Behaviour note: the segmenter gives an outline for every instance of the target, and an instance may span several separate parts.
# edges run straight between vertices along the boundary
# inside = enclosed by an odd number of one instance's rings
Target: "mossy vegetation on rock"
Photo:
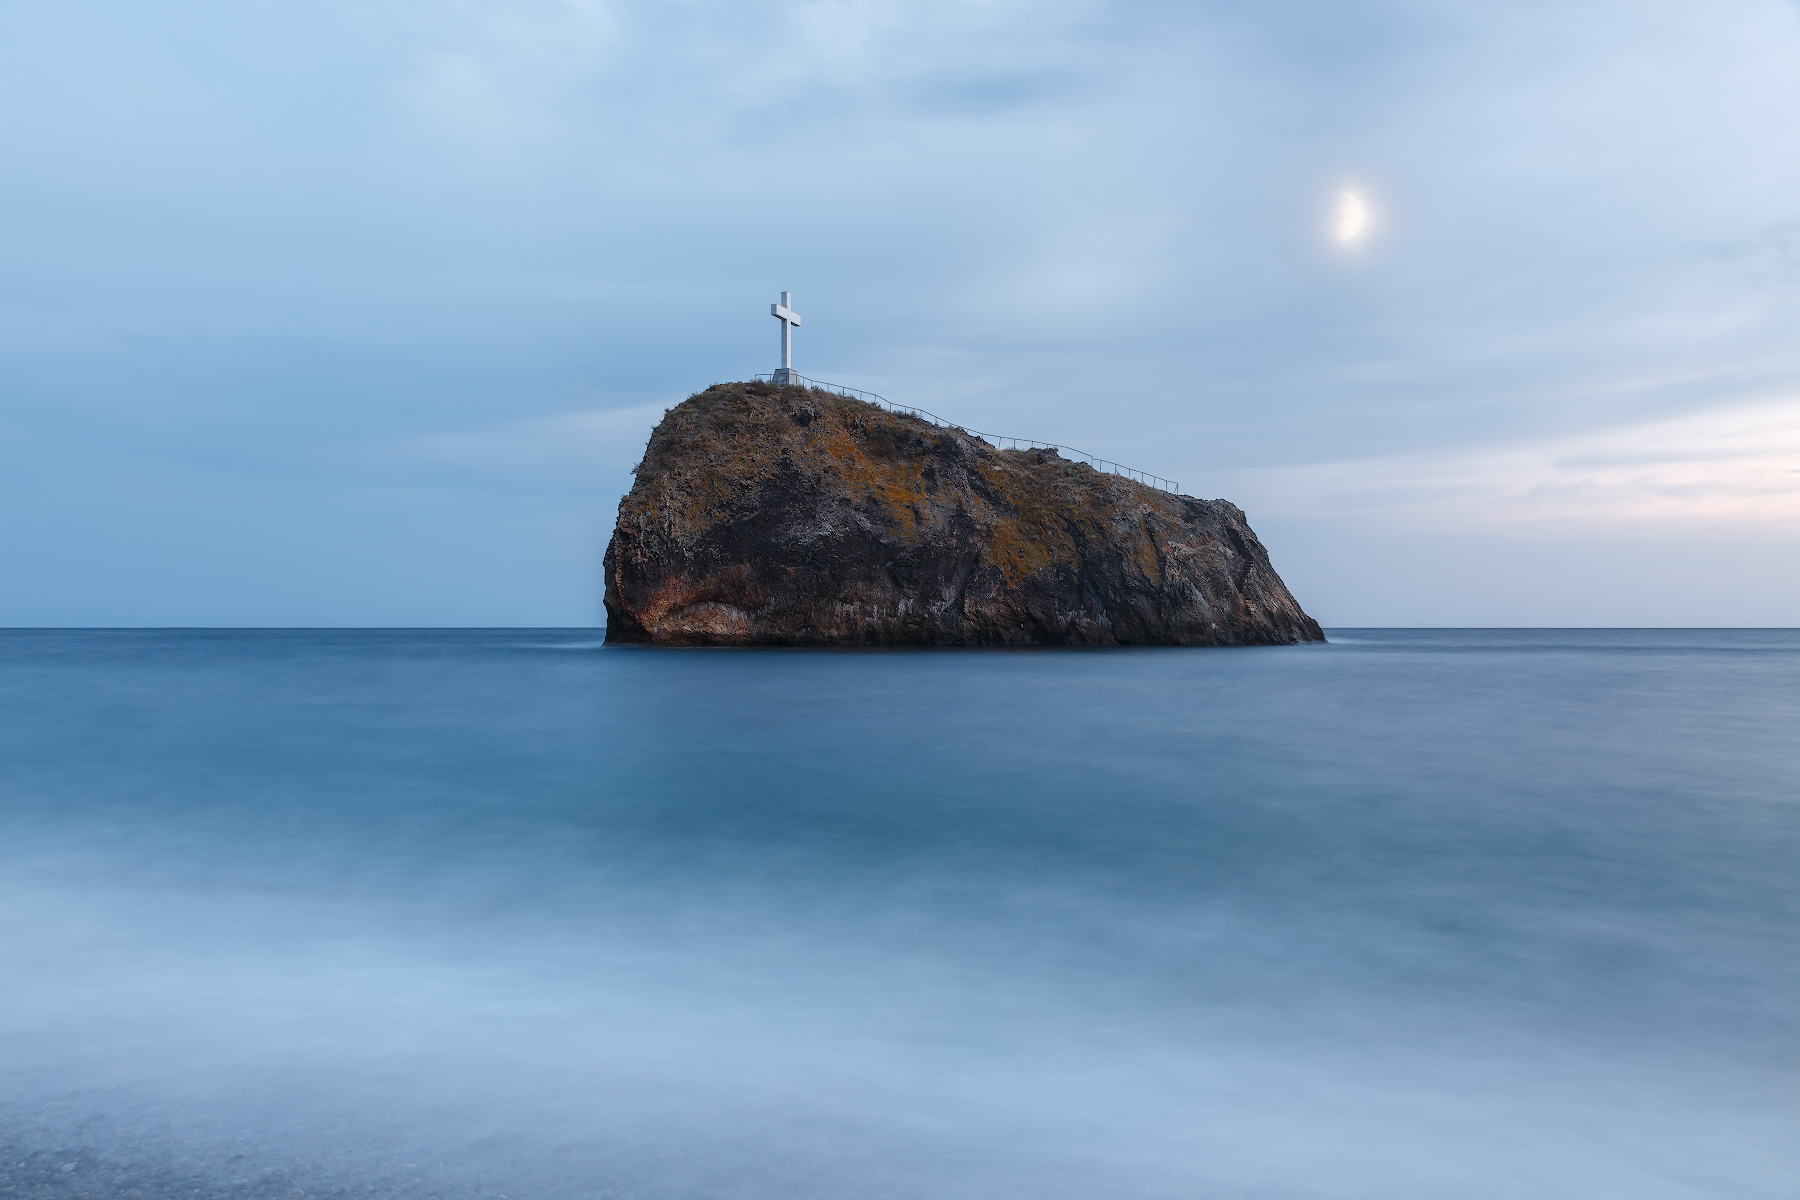
[[[1044,451],[1001,451],[975,436],[830,393],[796,387],[733,383],[712,386],[669,411],[653,433],[605,556],[607,642],[689,645],[878,645],[1269,644],[1324,640],[1318,626],[1292,598],[1239,509],[1225,501],[1179,497]]]

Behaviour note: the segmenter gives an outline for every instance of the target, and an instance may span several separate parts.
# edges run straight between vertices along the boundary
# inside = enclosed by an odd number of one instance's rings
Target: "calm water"
[[[0,1179],[4,1195],[833,1198],[1720,1198],[1800,1195],[1800,634],[1792,631],[1336,631],[1331,646],[1244,650],[860,652],[601,650],[592,631],[16,632],[0,634]]]

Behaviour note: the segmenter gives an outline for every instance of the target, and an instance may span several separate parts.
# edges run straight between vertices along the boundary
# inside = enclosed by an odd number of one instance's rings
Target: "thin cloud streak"
[[[1548,439],[1460,454],[1422,454],[1242,473],[1240,479],[1265,497],[1269,510],[1291,517],[1311,511],[1358,512],[1394,528],[1525,533],[1538,526],[1562,535],[1577,530],[1631,533],[1640,528],[1728,526],[1740,533],[1755,526],[1800,528],[1800,400],[1787,400],[1691,415],[1575,437]]]

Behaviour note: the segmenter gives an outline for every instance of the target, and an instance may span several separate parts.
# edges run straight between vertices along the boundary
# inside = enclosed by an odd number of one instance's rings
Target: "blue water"
[[[1793,1198],[1800,1190],[1800,633],[1792,631],[1335,631],[1330,646],[1216,650],[857,652],[602,649],[591,630],[373,632],[18,631],[0,634],[0,1181],[5,1195],[833,1198]]]

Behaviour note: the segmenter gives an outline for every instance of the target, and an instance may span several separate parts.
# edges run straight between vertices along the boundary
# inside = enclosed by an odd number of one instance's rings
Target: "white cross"
[[[795,378],[792,368],[792,330],[801,324],[801,317],[791,309],[791,293],[783,291],[779,303],[771,305],[771,313],[781,321],[781,368],[776,374],[775,383],[786,386],[794,382]]]

